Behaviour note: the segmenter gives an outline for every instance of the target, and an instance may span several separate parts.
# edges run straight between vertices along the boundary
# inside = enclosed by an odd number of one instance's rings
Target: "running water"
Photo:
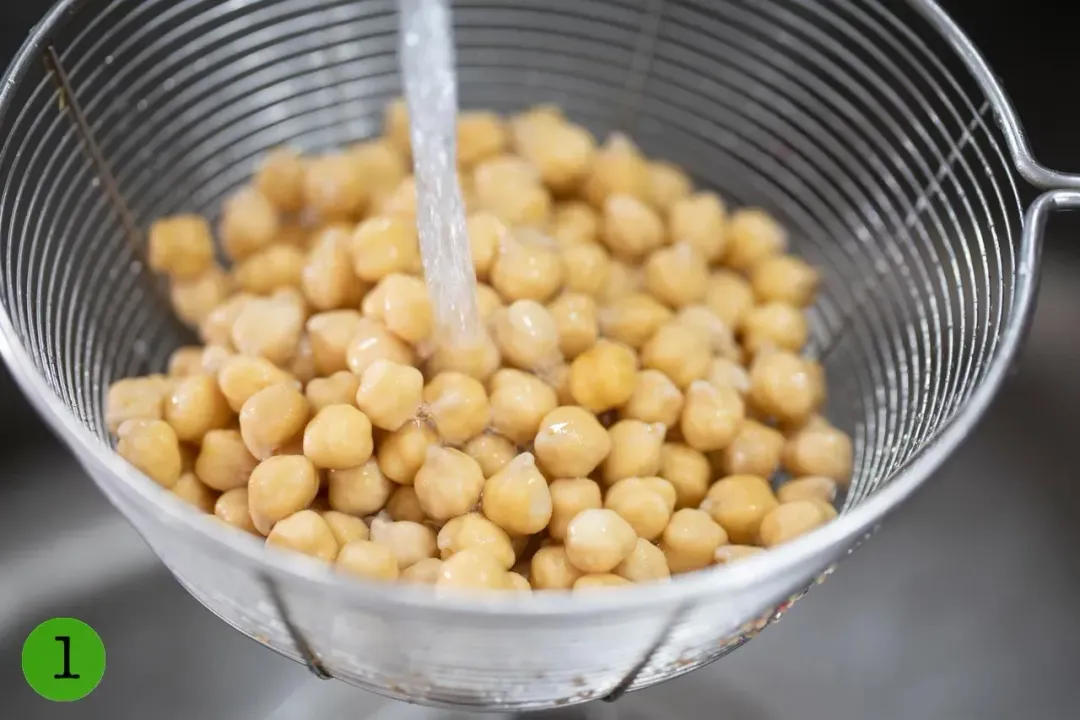
[[[417,220],[422,260],[436,325],[435,342],[454,343],[472,339],[480,327],[476,302],[476,281],[467,234],[465,213],[456,167],[457,86],[448,0],[399,0],[400,36],[399,54],[411,127],[410,132],[417,199]]]

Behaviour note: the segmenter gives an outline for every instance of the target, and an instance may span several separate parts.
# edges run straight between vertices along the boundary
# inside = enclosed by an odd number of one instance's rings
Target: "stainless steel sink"
[[[1080,475],[1077,471],[1080,387],[1080,332],[1075,309],[1080,306],[1080,266],[1054,253],[1051,240],[1037,318],[1023,360],[986,421],[946,469],[826,583],[812,591],[784,620],[738,652],[686,678],[628,697],[595,717],[680,719],[713,716],[731,720],[898,720],[950,718],[1015,719],[1027,713],[1045,720],[1080,715],[1080,685],[1075,678],[1075,658],[1080,656],[1080,621],[1074,609],[1080,584]],[[57,443],[47,438],[7,450],[0,500],[0,692],[4,718],[80,718],[108,720],[258,720],[364,718],[380,704],[375,697],[340,684],[316,681],[303,669],[227,628],[182,591]],[[108,650],[108,669],[102,683],[89,698],[69,705],[52,704],[37,697],[23,681],[18,661],[22,640],[37,622],[56,615],[80,617],[99,630]]]

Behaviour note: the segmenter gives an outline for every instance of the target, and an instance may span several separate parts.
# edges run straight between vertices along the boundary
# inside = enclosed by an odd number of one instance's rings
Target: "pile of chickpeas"
[[[227,524],[265,539],[266,544],[331,563],[339,572],[376,580],[434,584],[437,589],[582,590],[647,582],[734,561],[791,540],[835,518],[834,498],[852,475],[852,440],[818,414],[827,393],[822,367],[799,353],[809,337],[805,309],[813,303],[820,278],[814,268],[788,253],[785,229],[760,208],[731,209],[713,192],[699,191],[677,166],[647,159],[626,136],[614,134],[603,143],[547,105],[507,119],[488,112],[462,113],[458,123],[458,160],[484,332],[467,341],[436,338],[418,247],[407,112],[400,100],[386,108],[384,136],[338,152],[310,158],[282,148],[266,156],[250,184],[225,201],[216,234],[202,216],[182,215],[160,219],[149,232],[149,265],[168,277],[177,316],[198,330],[203,345],[176,349],[164,374],[119,380],[108,389],[106,419],[120,455],[154,481]],[[231,263],[227,270],[215,258],[215,237]]]

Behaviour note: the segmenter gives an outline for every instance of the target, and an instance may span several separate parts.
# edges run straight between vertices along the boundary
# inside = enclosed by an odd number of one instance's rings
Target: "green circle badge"
[[[64,702],[79,700],[92,692],[103,677],[106,665],[106,653],[101,638],[88,624],[73,618],[53,618],[38,625],[25,640],[22,651],[22,669],[28,684],[41,696],[51,701]]]

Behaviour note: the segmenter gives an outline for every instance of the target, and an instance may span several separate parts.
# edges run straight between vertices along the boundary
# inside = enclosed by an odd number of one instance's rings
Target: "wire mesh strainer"
[[[877,522],[916,488],[970,430],[1000,384],[1020,341],[1033,301],[1042,227],[1048,210],[1080,205],[1080,192],[1053,189],[1034,202],[1025,220],[1015,179],[1044,188],[1080,188],[1080,178],[1046,170],[1032,156],[1005,95],[970,43],[930,0],[889,4],[877,0],[465,0],[454,4],[462,105],[512,111],[547,100],[601,134],[625,128],[650,153],[683,167],[734,203],[762,205],[791,228],[796,250],[823,270],[824,291],[812,314],[813,350],[824,359],[831,386],[828,415],[853,434],[856,446],[854,479],[840,519],[802,540],[723,570],[691,574],[669,584],[591,597],[536,596],[511,603],[435,598],[419,590],[342,581],[313,562],[265,551],[259,543],[191,510],[112,455],[101,411],[105,388],[112,379],[161,369],[171,350],[189,340],[141,260],[142,230],[155,217],[184,210],[213,215],[267,149],[288,142],[309,151],[333,148],[377,133],[383,103],[400,93],[396,62],[396,17],[390,0],[62,0],[31,35],[0,87],[0,347],[19,383],[101,488],[129,518],[187,590],[235,628],[310,667],[392,697],[486,708],[537,708],[615,696],[703,666],[747,638],[874,528]]]

